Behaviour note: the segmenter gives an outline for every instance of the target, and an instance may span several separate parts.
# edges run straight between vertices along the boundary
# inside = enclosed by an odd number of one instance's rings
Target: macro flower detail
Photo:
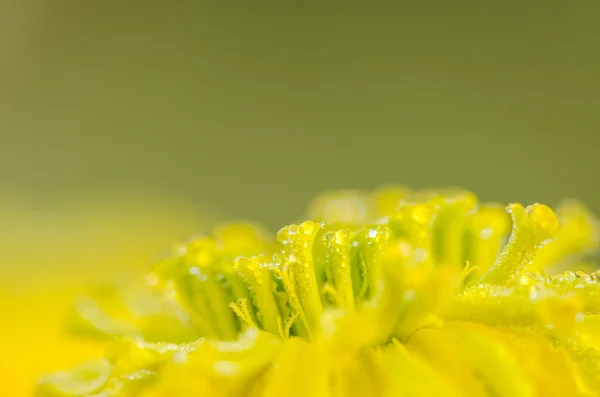
[[[593,271],[600,236],[596,221],[583,205],[568,201],[554,212],[547,206],[480,204],[472,193],[459,190],[415,192],[403,187],[387,187],[373,192],[335,191],[313,199],[303,222],[283,227],[274,237],[256,224],[230,224],[176,246],[171,253],[153,265],[141,286],[115,288],[96,293],[77,304],[70,322],[74,331],[107,339],[106,358],[66,371],[49,374],[38,382],[38,397],[333,396],[597,396],[600,390],[600,274]]]

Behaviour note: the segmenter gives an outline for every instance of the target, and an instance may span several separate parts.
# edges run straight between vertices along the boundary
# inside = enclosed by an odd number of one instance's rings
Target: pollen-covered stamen
[[[557,327],[567,328],[573,325],[586,315],[600,313],[600,283],[593,274],[566,272],[562,274],[547,278],[533,274],[521,274],[513,286],[503,286],[487,284],[480,284],[470,287],[461,294],[456,296],[445,315],[446,319],[462,319],[492,325],[503,325],[508,324],[535,327],[542,329],[551,329]]]
[[[206,235],[193,240],[187,244],[187,248],[182,265],[185,270],[180,279],[180,291],[186,296],[194,312],[202,318],[202,323],[211,329],[206,332],[207,336],[212,334],[224,339],[232,339],[236,337],[239,331],[238,323],[229,306],[232,299],[231,286],[226,275],[231,271],[222,266],[223,243],[214,236]]]
[[[465,241],[466,258],[472,265],[477,267],[479,270],[466,280],[467,284],[474,282],[489,270],[496,260],[503,247],[506,243],[510,232],[510,218],[504,207],[497,205],[482,205],[479,209],[468,217],[468,222],[466,230]]]
[[[545,205],[537,204],[524,208],[519,204],[510,204],[508,209],[513,221],[512,233],[508,243],[498,259],[485,275],[481,278],[481,282],[502,285],[511,285],[519,273],[532,263],[534,256],[541,246],[555,236],[558,230],[558,221],[553,211]]]
[[[429,202],[419,202],[403,205],[397,213],[389,217],[389,225],[393,231],[394,237],[403,239],[410,247],[414,249],[415,256],[414,260],[420,262],[431,261],[431,256],[433,245],[433,223],[435,219],[437,208],[436,204]]]
[[[212,327],[212,331],[222,339],[234,339],[237,335],[239,331],[238,323],[236,318],[229,307],[229,303],[234,299],[225,274],[208,269],[192,266],[189,270],[190,274],[189,278],[192,290],[192,303],[197,312],[204,318],[205,322],[210,323]]]
[[[261,328],[276,335],[278,331],[277,319],[281,316],[281,313],[274,295],[275,285],[270,267],[272,266],[269,258],[263,255],[250,258],[241,258],[235,262],[234,268],[248,285],[247,289],[250,296],[250,301],[255,309],[255,313],[257,321]]]
[[[153,284],[163,286],[170,285],[178,300],[188,309],[193,320],[203,336],[224,339],[235,339],[241,330],[243,324],[230,307],[231,303],[243,298],[248,302],[247,311],[250,318],[255,318],[254,307],[246,281],[232,268],[236,258],[244,254],[248,256],[272,252],[275,241],[254,225],[241,224],[239,225],[228,225],[217,229],[214,234],[206,234],[192,240],[181,246],[176,256],[170,261],[160,261],[149,280],[159,280]],[[273,332],[277,332],[276,323],[277,316],[273,316]]]
[[[326,272],[327,282],[326,286],[328,293],[332,295],[336,301],[335,306],[353,311],[355,307],[355,299],[353,283],[351,258],[352,244],[354,232],[343,230],[339,230],[336,232],[328,232],[323,235],[322,239],[325,245],[327,253],[326,258]]]
[[[569,296],[579,300],[582,306],[582,312],[585,314],[600,314],[600,270],[593,273],[586,273],[579,271],[574,273],[569,271],[551,277],[546,280],[545,286],[554,290],[558,294]]]
[[[313,245],[317,234],[322,226],[317,223],[308,221],[298,225],[287,226],[280,230],[277,236],[278,241],[282,244],[282,250],[281,263],[274,263],[274,269],[281,278],[293,308],[297,311],[311,339],[320,334],[320,322],[323,309],[320,296],[319,288],[315,274],[315,266],[313,262]]]
[[[459,264],[464,263],[466,257],[464,237],[468,219],[470,214],[474,212],[477,206],[477,200],[476,196],[469,192],[464,192],[444,198],[445,197],[435,200],[440,202],[433,226],[434,242],[433,252],[437,263],[447,264]]]
[[[555,270],[559,271],[565,268],[565,266],[572,265],[585,254],[596,252],[600,246],[600,226],[586,207],[579,203],[571,201],[568,201],[558,208],[557,213],[560,224],[560,228],[555,238],[547,244],[545,244],[540,248],[533,261],[531,268],[532,271],[542,271],[552,266],[556,267],[558,266],[563,267]]]
[[[473,265],[467,260],[465,267],[462,270],[458,277],[456,285],[456,289],[458,292],[462,291],[466,287],[471,276],[479,272],[480,270],[478,266]]]
[[[284,339],[288,339],[290,336],[290,332],[295,322],[299,317],[299,312],[294,311],[286,318],[284,322],[281,317],[277,317],[277,322],[279,331],[279,335]]]
[[[366,299],[372,298],[378,295],[382,291],[383,277],[383,257],[386,244],[392,239],[392,232],[388,225],[378,225],[376,226],[363,228],[357,235],[358,239],[356,240],[357,244],[356,248],[360,253],[359,259],[364,269],[365,274],[364,278],[368,287],[367,294],[361,291],[361,298]]]
[[[255,327],[257,326],[254,321],[253,317],[250,312],[247,300],[242,298],[235,302],[230,303],[230,306],[237,316],[243,321],[246,326],[251,327]]]
[[[435,325],[441,322],[444,307],[448,304],[449,300],[454,292],[453,284],[457,271],[456,267],[450,266],[442,266],[434,270],[421,266],[406,270],[405,277],[416,280],[403,282],[403,307],[399,315],[397,324],[394,331],[393,335],[401,341],[407,341],[412,334],[419,329]]]

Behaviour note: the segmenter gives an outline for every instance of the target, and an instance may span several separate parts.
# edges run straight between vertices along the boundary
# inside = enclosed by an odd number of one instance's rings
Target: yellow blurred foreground
[[[3,199],[0,208],[0,332],[2,395],[14,397],[30,397],[37,377],[44,372],[71,367],[79,362],[102,354],[101,344],[67,337],[64,332],[65,314],[76,296],[94,283],[115,277],[127,269],[142,269],[161,249],[167,249],[172,242],[186,237],[194,232],[203,230],[210,222],[208,216],[179,203],[142,197],[129,196],[75,200],[59,209],[33,210],[15,200]]]

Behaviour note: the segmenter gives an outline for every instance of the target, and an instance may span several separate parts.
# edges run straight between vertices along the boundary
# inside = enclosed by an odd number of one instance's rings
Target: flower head
[[[155,265],[145,279],[154,292],[124,293],[112,291],[109,299],[99,294],[74,314],[81,329],[112,338],[104,360],[88,363],[71,371],[52,374],[39,381],[38,396],[108,397],[117,396],[356,396],[500,396],[595,395],[600,388],[600,274],[566,269],[589,269],[598,246],[598,229],[595,221],[582,205],[568,202],[555,213],[547,206],[510,204],[506,211],[499,205],[479,204],[473,194],[459,190],[416,192],[400,187],[390,187],[373,192],[336,192],[317,197],[308,208],[307,221],[283,227],[274,238],[255,224],[228,225],[180,245]]]

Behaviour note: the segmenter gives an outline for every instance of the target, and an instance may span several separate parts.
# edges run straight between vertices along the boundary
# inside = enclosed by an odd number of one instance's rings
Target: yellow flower
[[[154,314],[158,321],[147,321],[146,311],[127,304],[116,316],[102,295],[92,301],[101,314],[92,316],[84,309],[77,318],[87,318],[87,328],[114,337],[102,360],[93,361],[72,370],[49,375],[39,380],[38,395],[44,397],[67,396],[107,397],[278,396],[525,396],[595,396],[600,388],[600,285],[598,273],[573,272],[564,269],[589,268],[599,244],[597,223],[581,205],[569,202],[555,213],[547,206],[510,204],[505,211],[497,205],[479,204],[473,194],[459,190],[412,192],[405,188],[391,187],[374,192],[339,192],[320,196],[311,203],[305,222],[284,227],[275,238],[256,225],[228,225],[178,246],[171,255],[158,262],[145,280],[154,292],[138,292],[160,302]],[[117,321],[121,326],[104,333],[106,322]],[[169,325],[158,329],[167,317]]]

